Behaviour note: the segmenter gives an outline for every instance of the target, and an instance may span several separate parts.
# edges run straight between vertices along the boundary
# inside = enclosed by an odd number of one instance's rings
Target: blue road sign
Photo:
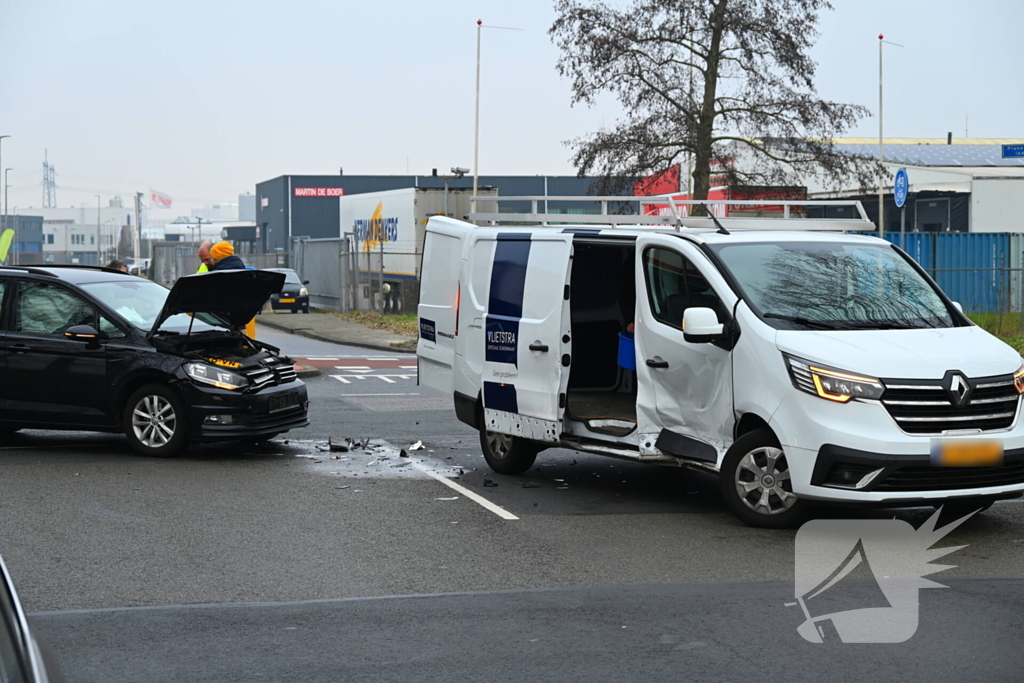
[[[1002,148],[1002,158],[1024,158],[1024,144],[1005,144],[1001,146]]]
[[[909,188],[909,179],[905,168],[900,168],[895,175],[894,186],[894,196],[896,207],[903,207],[907,199]]]

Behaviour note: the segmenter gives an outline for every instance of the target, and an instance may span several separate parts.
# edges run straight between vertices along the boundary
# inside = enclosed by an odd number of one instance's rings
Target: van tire
[[[516,437],[486,430],[480,430],[480,438],[481,448],[486,461],[491,470],[500,474],[522,474],[532,467],[541,448],[540,446],[531,441]]]
[[[727,508],[744,523],[752,527],[767,528],[790,528],[802,522],[804,504],[792,494],[789,467],[777,438],[771,430],[762,428],[748,433],[739,438],[726,453],[720,472],[720,489]],[[768,491],[767,502],[764,494]]]
[[[146,384],[133,392],[126,402],[122,417],[123,430],[132,448],[141,455],[151,457],[175,457],[187,448],[187,416],[185,406],[176,392],[165,384]],[[160,443],[162,437],[153,437],[154,431],[134,422],[136,407],[143,413],[157,414],[165,436],[168,429],[172,431],[166,442]],[[138,426],[142,435],[135,433]]]

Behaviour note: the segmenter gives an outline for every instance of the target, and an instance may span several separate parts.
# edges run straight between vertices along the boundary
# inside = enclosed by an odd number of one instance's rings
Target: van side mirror
[[[951,302],[953,306],[959,313],[963,314],[963,310],[962,305],[958,302],[955,301]]]
[[[98,348],[100,335],[98,331],[90,325],[76,325],[69,328],[65,331],[65,337],[73,341],[85,342],[88,349]]]
[[[722,336],[724,332],[724,325],[718,321],[717,315],[711,308],[694,307],[685,309],[683,320],[683,326],[684,340],[689,343],[709,343]]]

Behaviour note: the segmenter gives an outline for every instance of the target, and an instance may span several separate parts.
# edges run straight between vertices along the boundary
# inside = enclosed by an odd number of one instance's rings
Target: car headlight
[[[299,296],[308,296],[308,292],[307,288],[303,287],[302,287],[299,292]]]
[[[183,365],[185,371],[190,378],[197,382],[214,386],[221,389],[234,390],[243,389],[249,385],[248,379],[241,375],[215,366],[200,362],[190,362]]]
[[[1015,387],[1019,394],[1024,394],[1024,363],[1023,361],[1021,367],[1014,375],[1014,381]]]
[[[879,379],[848,372],[784,354],[793,384],[799,390],[836,402],[845,403],[854,398],[879,399],[885,390]]]

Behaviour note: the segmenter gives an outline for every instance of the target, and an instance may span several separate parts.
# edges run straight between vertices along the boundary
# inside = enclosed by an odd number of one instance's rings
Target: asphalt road
[[[0,547],[33,619],[55,647],[70,681],[397,680],[747,680],[752,677],[851,680],[904,678],[937,680],[1019,680],[1024,602],[1024,504],[1004,501],[956,530],[939,545],[967,545],[942,561],[957,567],[930,577],[952,588],[921,591],[920,628],[904,645],[811,645],[795,632],[803,616],[792,606],[795,532],[746,529],[722,508],[713,478],[681,470],[646,466],[558,450],[543,452],[535,468],[520,477],[487,472],[474,431],[456,421],[447,398],[415,384],[414,356],[369,352],[260,330],[261,337],[323,368],[323,375],[309,381],[312,426],[255,451],[234,445],[195,449],[180,459],[139,459],[118,436],[35,432],[10,436],[0,448]],[[820,517],[901,518],[918,528],[931,509],[856,511],[820,510]],[[325,443],[347,439],[381,439],[364,450],[329,452]],[[438,481],[447,475],[490,507]]]

